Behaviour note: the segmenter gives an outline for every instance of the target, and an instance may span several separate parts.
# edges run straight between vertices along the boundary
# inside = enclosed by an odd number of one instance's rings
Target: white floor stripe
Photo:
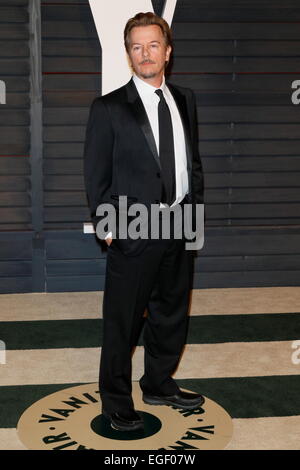
[[[0,428],[0,450],[27,450],[23,443],[19,440],[17,432],[18,431],[14,428]]]
[[[192,291],[191,315],[249,314],[262,313],[279,313],[296,312],[300,310],[300,287],[281,287],[269,288],[260,288],[210,289],[196,289]],[[0,321],[17,321],[42,320],[98,318],[102,316],[102,307],[103,291],[99,292],[83,292],[49,293],[1,294],[0,299]]]
[[[227,446],[225,450],[299,450],[300,448],[299,438],[300,422],[300,416],[293,416],[289,417],[278,417],[262,418],[240,419],[233,419],[234,431],[233,438]]]
[[[300,373],[300,365],[293,364],[291,356],[294,351],[291,347],[292,342],[288,341],[270,342],[199,344],[186,345],[179,367],[174,377],[179,379],[188,378],[203,378],[228,377],[286,375],[295,375]],[[65,349],[21,350],[7,351],[6,364],[0,366],[0,385],[14,385],[60,383],[93,382],[98,381],[98,375],[100,356],[100,348],[69,348]],[[133,359],[133,380],[138,380],[143,373],[143,361],[144,351],[143,347],[137,347]]]

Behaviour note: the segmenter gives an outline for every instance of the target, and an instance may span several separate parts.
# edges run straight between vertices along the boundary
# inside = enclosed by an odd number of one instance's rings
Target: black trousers
[[[108,249],[107,258],[105,287],[103,301],[103,342],[100,365],[99,386],[103,409],[110,413],[134,408],[132,397],[132,352],[139,336],[145,310],[148,309],[148,315],[145,320],[143,341],[145,352],[144,373],[139,382],[142,390],[151,394],[170,395],[177,393],[179,388],[171,376],[176,368],[186,341],[193,258],[192,251],[185,249],[185,239],[150,239],[142,253],[137,256],[125,256],[114,239]]]

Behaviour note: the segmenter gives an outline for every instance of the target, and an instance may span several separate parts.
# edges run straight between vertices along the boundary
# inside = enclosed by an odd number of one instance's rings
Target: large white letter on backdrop
[[[102,95],[103,95],[127,83],[131,76],[131,71],[127,59],[126,51],[124,46],[123,33],[126,24],[129,18],[140,12],[154,11],[151,0],[89,0],[91,10],[102,49]],[[162,16],[167,22],[171,26],[177,0],[165,0]]]

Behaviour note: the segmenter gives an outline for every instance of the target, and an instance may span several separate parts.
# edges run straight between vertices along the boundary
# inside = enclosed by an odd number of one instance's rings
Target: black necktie
[[[161,169],[163,182],[162,203],[166,203],[170,206],[176,198],[176,187],[175,164],[175,160],[174,143],[172,123],[170,111],[164,97],[161,89],[158,89],[154,92],[160,97],[160,101],[158,105],[159,137],[159,154],[161,165]]]

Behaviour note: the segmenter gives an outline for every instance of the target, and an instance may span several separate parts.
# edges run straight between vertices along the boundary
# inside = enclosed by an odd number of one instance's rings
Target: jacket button
[[[158,204],[159,202],[158,198],[157,200],[156,198],[155,203]]]
[[[160,172],[157,172],[156,175],[159,179],[161,175],[160,176]]]

